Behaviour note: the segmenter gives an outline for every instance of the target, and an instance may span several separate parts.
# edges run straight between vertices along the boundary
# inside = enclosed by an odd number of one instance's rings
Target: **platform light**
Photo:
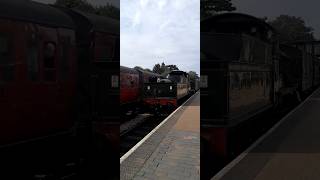
[[[169,90],[172,90],[172,86],[168,87],[171,89]]]

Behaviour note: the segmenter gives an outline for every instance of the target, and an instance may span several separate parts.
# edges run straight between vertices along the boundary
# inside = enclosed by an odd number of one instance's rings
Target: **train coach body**
[[[119,108],[115,103],[119,102],[119,22],[111,19],[84,13],[80,11],[59,7],[46,5],[30,1],[0,1],[0,8],[0,35],[0,49],[1,53],[0,72],[0,105],[2,117],[0,124],[0,146],[13,143],[17,145],[36,140],[45,140],[49,137],[73,137],[77,135],[81,137],[96,134],[104,138],[104,142],[114,141],[113,145],[119,144],[116,136],[119,128]],[[88,148],[87,143],[84,147]]]
[[[254,118],[272,107],[281,107],[282,102],[294,102],[301,100],[300,95],[306,95],[319,85],[319,59],[316,55],[315,51],[316,45],[320,42],[302,42],[286,44],[279,44],[276,34],[271,26],[260,19],[248,15],[236,13],[226,13],[217,15],[201,21],[201,75],[200,79],[201,93],[201,128],[201,135],[202,139],[208,147],[207,150],[217,158],[221,160],[225,160],[231,157],[236,153],[241,151],[241,142],[251,137],[251,132],[257,124],[266,122],[255,122]]]
[[[320,85],[320,59],[318,58],[314,58],[314,73],[313,82],[313,86],[316,87]]]
[[[120,104],[123,105],[133,103],[138,103],[140,96],[140,79],[139,81],[140,76],[139,72],[137,70],[121,66],[120,69],[120,85],[121,83],[120,90],[121,91],[120,98]]]
[[[199,77],[195,77],[194,79],[190,79],[190,93],[194,93],[198,91],[200,87],[199,84],[200,86],[200,82]]]
[[[275,73],[275,85],[279,87],[275,89],[277,96],[277,102],[285,102],[282,100],[291,101],[300,100],[300,95],[305,95],[309,93],[316,87],[319,85],[319,59],[317,58],[312,50],[314,48],[305,48],[306,46],[313,47],[316,42],[300,42],[298,45],[294,43],[286,44],[280,44],[278,53],[279,61],[275,60],[274,64],[276,64]]]
[[[316,57],[316,51],[315,53],[316,45],[320,42],[312,41],[310,42],[300,42],[292,43],[291,45],[298,49],[302,54],[301,59],[301,61],[299,65],[301,70],[300,69],[301,75],[301,80],[300,91],[308,91],[319,84],[319,73],[318,75],[319,69],[319,59],[320,58]]]
[[[37,3],[26,1],[0,1],[0,50],[0,107],[1,111],[0,134],[0,146],[3,145],[36,138],[69,132],[74,123],[72,116],[73,104],[75,97],[74,92],[76,88],[76,50],[74,24],[71,18],[54,8]]]
[[[214,125],[229,125],[238,123],[239,120],[246,119],[248,115],[252,115],[259,111],[272,105],[272,81],[273,77],[272,56],[272,44],[265,39],[256,36],[255,32],[243,34],[247,30],[250,32],[250,28],[257,28],[260,26],[261,30],[255,29],[260,33],[271,33],[272,29],[266,25],[254,24],[255,18],[244,15],[236,14],[226,14],[215,17],[207,22],[206,26],[215,25],[207,31],[201,33],[201,77],[202,81],[201,96],[203,97],[201,103],[206,104],[212,104],[213,106],[206,105],[202,109],[201,114],[202,122]],[[232,19],[236,23],[242,24],[244,29],[238,29],[239,32],[229,32],[228,24]],[[248,19],[250,23],[245,26],[244,22]],[[261,22],[257,18],[256,22]],[[227,29],[222,29],[223,25]],[[214,27],[218,27],[217,31]],[[224,21],[229,22],[224,24]]]
[[[96,118],[97,118],[103,121],[115,122],[119,122],[119,103],[119,74],[120,52],[119,36],[120,30],[120,26],[118,21],[110,18],[82,12],[74,9],[71,10],[66,8],[58,7],[61,10],[70,16],[73,20],[76,26],[76,32],[78,56],[78,80],[77,82],[80,98],[88,102],[80,104],[91,104],[91,107],[86,109],[94,111],[87,113],[96,114]]]
[[[281,57],[279,63],[279,70],[280,80],[282,83],[282,88],[292,88],[297,91],[303,92],[309,90],[313,87],[313,57],[309,54],[302,51],[297,48],[287,45],[280,45],[280,49],[282,52]]]
[[[176,95],[178,100],[179,100],[185,97],[189,94],[190,89],[189,78],[187,73],[183,71],[173,71],[168,74],[167,78],[173,82],[174,83],[176,83],[177,89],[177,95]]]
[[[210,146],[209,148],[216,157],[228,158],[231,151],[235,150],[235,138],[241,138],[236,132],[242,133],[239,129],[249,118],[272,107],[274,95],[273,86],[273,41],[273,28],[266,23],[254,17],[247,15],[235,13],[226,13],[206,19],[201,22],[201,74],[200,78],[201,94],[201,113],[200,111],[202,129],[201,136]]]
[[[138,70],[122,66],[120,68],[120,85],[121,83],[120,92],[120,103],[122,111],[125,112],[131,109],[131,110],[138,106],[143,100],[143,95],[144,85],[145,83],[156,82],[158,78],[162,78],[163,77],[159,74],[154,73],[142,70]]]

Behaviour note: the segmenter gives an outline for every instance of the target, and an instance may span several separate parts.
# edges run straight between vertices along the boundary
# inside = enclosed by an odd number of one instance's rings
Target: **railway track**
[[[147,116],[143,119],[140,119],[140,122],[135,124],[135,125],[128,130],[124,132],[121,133],[121,137],[120,138],[121,142],[120,147],[120,157],[124,155],[127,152],[136,144],[141,140],[149,133],[167,117],[168,116],[157,116],[149,115],[151,116]],[[136,119],[132,120],[135,121],[136,121]]]
[[[133,147],[149,133],[165,119],[169,116],[170,112],[169,114],[163,114],[156,116],[157,115],[147,114],[140,114],[135,117],[132,119],[124,123],[120,126],[120,141],[121,139],[120,148],[120,157],[121,157]],[[179,101],[179,106],[189,98],[194,94],[190,94]]]

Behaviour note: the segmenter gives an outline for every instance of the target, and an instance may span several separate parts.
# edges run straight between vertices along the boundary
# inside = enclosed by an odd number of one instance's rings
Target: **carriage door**
[[[19,129],[16,125],[17,121],[16,110],[16,106],[18,99],[13,95],[18,91],[15,87],[15,59],[13,55],[13,49],[15,36],[14,35],[15,31],[13,31],[12,22],[0,19],[0,24],[0,104],[1,122],[0,133],[0,146],[4,142],[8,142],[8,136],[11,141],[11,137],[15,137]]]
[[[72,115],[75,97],[74,97],[76,89],[75,69],[76,65],[75,60],[75,35],[73,30],[65,29],[59,29],[57,51],[56,65],[57,85],[58,90],[57,95],[57,106],[59,110],[61,118],[61,123],[65,126],[73,126],[73,120]]]
[[[41,109],[40,113],[42,114],[42,126],[47,127],[49,132],[52,128],[53,129],[59,130],[61,126],[62,122],[61,113],[59,110],[58,95],[59,90],[60,92],[60,87],[57,81],[57,53],[58,51],[57,32],[55,29],[43,27],[39,27],[40,41],[41,45],[40,56],[40,67],[42,76],[41,78],[42,86],[42,90],[39,95],[39,100],[41,105]]]
[[[93,63],[93,74],[96,74],[96,82],[93,88],[95,96],[94,108],[100,119],[102,119],[105,121],[118,121],[119,111],[119,52],[119,47],[116,46],[120,44],[117,42],[118,38],[117,37],[108,33],[100,32],[95,32],[94,62]]]

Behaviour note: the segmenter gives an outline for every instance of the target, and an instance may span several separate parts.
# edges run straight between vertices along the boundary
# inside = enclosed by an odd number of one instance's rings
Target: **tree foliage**
[[[91,4],[86,0],[57,0],[55,4],[56,5],[69,8],[75,8],[85,12],[97,14],[103,16],[112,17],[110,18],[120,19],[120,10],[116,7],[110,4],[107,4],[103,6],[96,7]]]
[[[116,7],[110,4],[108,4],[104,6],[100,6],[96,8],[96,12],[95,13],[102,16],[105,16],[117,19],[120,19],[120,12],[119,8]]]
[[[175,70],[179,70],[179,68],[175,65],[165,65],[164,61],[163,63],[162,61],[161,66],[159,63],[155,64],[152,71],[155,73],[161,74],[161,75],[165,76],[171,72],[171,71]]]
[[[280,15],[280,16],[273,20],[274,21],[269,21],[269,25],[270,24],[276,29],[279,34],[279,38],[280,42],[287,42],[300,41],[304,41],[315,40],[315,38],[313,34],[313,28],[311,27],[306,26],[306,24],[304,20],[300,17],[291,16],[287,15]]]
[[[135,66],[134,69],[137,70],[145,70],[140,66]]]
[[[201,0],[200,3],[200,8],[201,18],[204,18],[214,14],[217,12],[226,11],[235,11],[236,9],[236,7],[232,4],[231,0]]]
[[[140,66],[135,66],[134,69],[144,71],[152,72],[149,68],[145,68],[145,69]]]
[[[162,72],[162,70],[160,64],[156,64],[156,66],[155,64],[152,71],[155,73],[161,74]]]
[[[193,71],[189,71],[189,74],[188,72],[190,80],[194,80],[199,78],[198,74],[197,73]]]

